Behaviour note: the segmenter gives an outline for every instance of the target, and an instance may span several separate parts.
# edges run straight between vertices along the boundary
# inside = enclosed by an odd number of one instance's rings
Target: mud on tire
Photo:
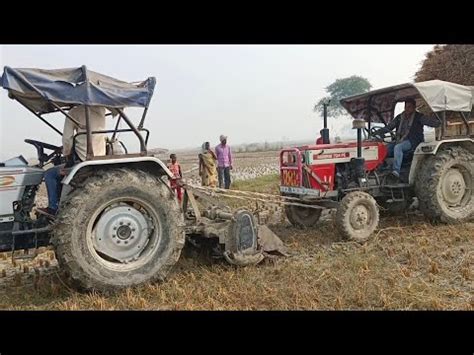
[[[100,292],[110,292],[126,287],[135,286],[143,283],[163,280],[178,260],[185,241],[183,218],[175,197],[163,181],[142,171],[123,169],[114,169],[95,173],[84,181],[72,192],[61,208],[55,224],[52,241],[56,248],[57,259],[66,281],[74,287],[81,290],[96,290]],[[130,241],[130,246],[134,242],[144,240],[144,245],[138,245],[142,249],[140,256],[136,256],[131,262],[123,263],[103,255],[95,249],[97,238],[111,238],[110,233],[91,232],[110,209],[119,208],[125,219],[128,212],[123,213],[123,208],[134,211],[142,211],[139,206],[143,207],[144,219],[136,212],[138,217],[148,221],[145,230],[136,237],[135,241]],[[130,235],[130,231],[125,231],[124,236]],[[118,231],[113,238],[119,238]],[[115,204],[120,207],[107,207]],[[113,229],[109,226],[107,231]]]
[[[348,240],[354,240],[360,242],[366,241],[377,228],[379,221],[379,210],[375,199],[370,195],[361,191],[355,191],[347,194],[341,201],[336,211],[335,218],[336,229],[343,239]]]
[[[308,228],[314,226],[319,220],[322,213],[322,209],[308,208],[301,207],[297,206],[289,205],[285,207],[285,213],[288,219],[293,226],[301,228]]]
[[[461,147],[449,147],[440,151],[436,155],[428,157],[423,163],[422,167],[416,177],[415,184],[416,194],[419,200],[419,209],[428,218],[446,223],[458,223],[467,221],[474,218],[474,155]]]

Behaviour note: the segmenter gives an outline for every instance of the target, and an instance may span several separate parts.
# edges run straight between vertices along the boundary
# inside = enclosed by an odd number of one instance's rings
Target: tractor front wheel
[[[319,220],[322,213],[322,209],[310,208],[301,207],[299,206],[289,205],[285,207],[285,212],[288,219],[293,226],[301,228],[308,228],[314,226]]]
[[[336,221],[336,228],[344,240],[354,240],[360,242],[366,241],[377,228],[379,221],[379,210],[375,199],[370,195],[361,191],[349,192],[343,199],[342,199],[335,215]]]

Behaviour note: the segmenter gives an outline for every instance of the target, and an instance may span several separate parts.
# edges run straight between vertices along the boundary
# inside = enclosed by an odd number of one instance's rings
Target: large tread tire
[[[474,218],[474,155],[468,151],[460,147],[448,147],[425,160],[422,167],[416,177],[415,184],[415,189],[419,202],[419,209],[426,217],[432,220],[450,224],[466,222]],[[465,196],[466,202],[464,206],[454,208],[449,206],[444,198],[442,188],[443,180],[449,170],[454,170],[461,171],[454,167],[461,167],[463,172],[463,179],[468,189],[466,193],[471,194]]]
[[[288,219],[293,226],[300,228],[308,228],[312,227],[316,225],[320,218],[322,213],[322,209],[308,208],[301,207],[297,206],[289,205],[285,207],[285,213]]]
[[[69,198],[61,205],[53,231],[52,243],[56,248],[56,254],[63,277],[70,285],[79,290],[109,293],[128,287],[136,286],[144,283],[164,280],[167,275],[178,260],[185,242],[184,223],[182,213],[173,193],[161,179],[142,171],[141,170],[117,169],[98,171],[84,181],[71,192]],[[139,264],[134,269],[122,270],[108,267],[98,260],[87,241],[87,227],[93,215],[107,202],[119,198],[127,198],[132,196],[146,202],[156,214],[161,230],[161,236],[158,242],[158,246]]]
[[[379,211],[378,206],[374,198],[370,195],[361,191],[355,191],[347,194],[341,201],[337,209],[335,216],[336,228],[338,232],[344,240],[353,240],[359,242],[364,242],[370,237],[377,227],[379,222]],[[356,222],[360,219],[356,218],[361,212],[363,222]]]

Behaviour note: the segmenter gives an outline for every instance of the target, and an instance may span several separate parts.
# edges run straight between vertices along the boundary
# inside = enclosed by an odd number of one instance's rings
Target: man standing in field
[[[230,174],[230,170],[232,170],[232,158],[231,149],[229,145],[227,145],[227,136],[221,135],[220,138],[220,144],[216,146],[215,150],[217,158],[218,166],[218,172],[219,188],[222,188],[224,186],[225,189],[229,189],[231,182]]]

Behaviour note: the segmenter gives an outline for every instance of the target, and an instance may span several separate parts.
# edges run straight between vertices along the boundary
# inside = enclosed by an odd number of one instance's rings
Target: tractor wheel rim
[[[456,206],[460,205],[463,199],[468,191],[465,179],[463,175],[460,170],[452,168],[445,175],[443,180],[442,189],[442,193],[445,200],[449,206]]]
[[[370,212],[366,205],[360,204],[359,204],[352,209],[350,216],[350,222],[353,228],[357,230],[364,229],[370,222]]]
[[[134,269],[145,263],[158,247],[161,239],[161,227],[158,217],[147,203],[136,198],[118,198],[97,208],[87,227],[87,238],[88,246],[96,260],[108,268],[122,271]]]

